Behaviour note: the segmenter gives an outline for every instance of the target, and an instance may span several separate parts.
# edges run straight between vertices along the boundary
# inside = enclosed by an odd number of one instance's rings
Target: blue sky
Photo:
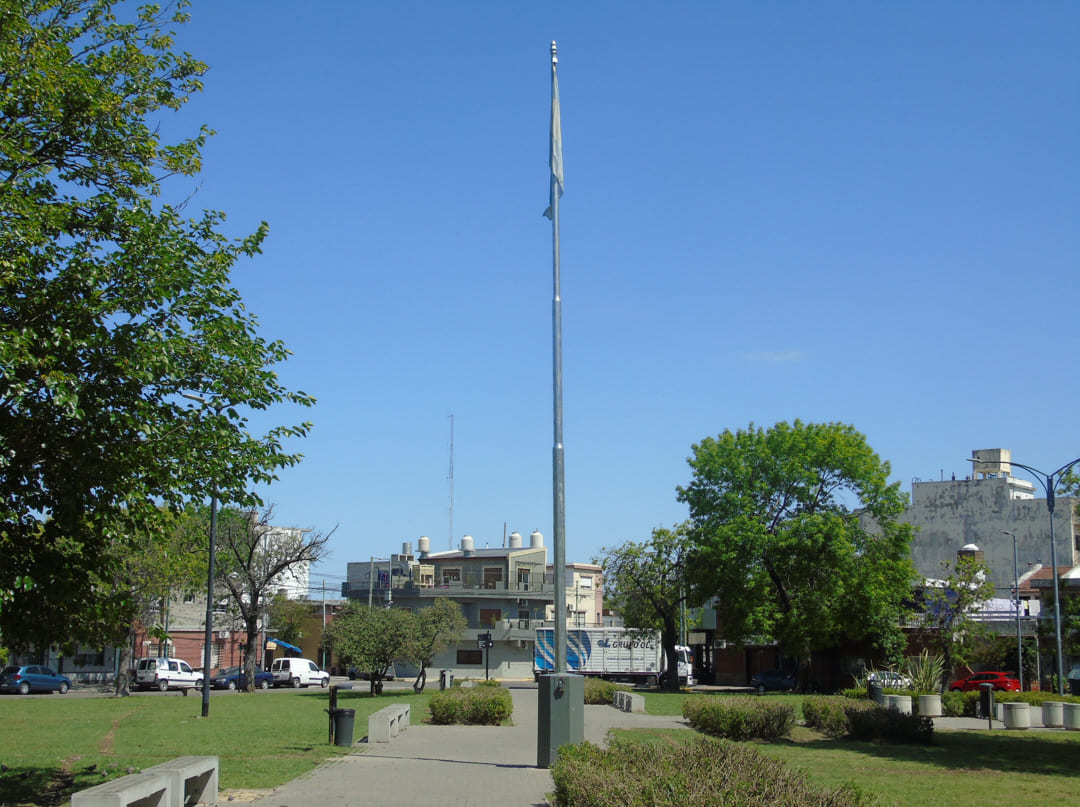
[[[315,430],[295,446],[307,459],[264,493],[279,523],[338,530],[314,582],[335,590],[347,563],[394,551],[425,534],[437,550],[450,546],[450,415],[454,415],[454,542],[471,533],[479,546],[501,546],[504,529],[552,534],[551,229],[546,218],[550,40],[558,39],[566,188],[561,215],[568,559],[578,560],[686,517],[674,489],[688,481],[691,444],[724,430],[794,420],[850,423],[860,430],[902,483],[966,474],[972,448],[1010,447],[1015,459],[1050,471],[1078,455],[1075,315],[1080,257],[1080,4],[1073,2],[410,2],[196,0],[177,42],[210,65],[203,93],[162,125],[166,139],[191,134],[202,122],[215,129],[198,182],[167,189],[195,207],[225,210],[235,236],[271,224],[263,255],[237,266],[235,281],[269,337],[283,339],[296,355],[279,370],[286,384],[319,398],[312,411],[278,410],[258,426],[310,418]]]

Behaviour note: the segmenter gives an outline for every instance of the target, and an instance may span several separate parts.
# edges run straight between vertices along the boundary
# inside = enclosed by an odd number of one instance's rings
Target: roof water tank
[[[522,537],[519,532],[514,531],[509,536],[509,549],[520,549],[522,546]]]
[[[426,557],[430,552],[430,538],[426,536],[421,536],[418,540],[418,550],[422,558]]]
[[[403,542],[402,547],[402,555],[412,555],[412,546],[411,542]]]
[[[544,547],[543,539],[543,535],[538,531],[534,531],[530,536],[530,547],[535,548]]]
[[[466,534],[461,541],[461,549],[464,554],[471,555],[474,550],[474,540],[472,536]]]

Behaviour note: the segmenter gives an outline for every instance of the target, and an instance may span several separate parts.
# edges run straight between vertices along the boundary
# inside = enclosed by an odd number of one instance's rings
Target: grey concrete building
[[[973,450],[973,472],[968,478],[939,481],[913,481],[910,505],[900,520],[917,527],[912,544],[912,557],[920,575],[929,578],[946,577],[942,563],[953,563],[960,548],[974,543],[983,554],[995,586],[999,592],[1011,589],[1014,577],[1013,541],[1010,532],[1017,538],[1017,566],[1021,577],[1037,566],[1051,567],[1050,520],[1044,491],[1038,484],[1012,476],[1011,452],[1006,449]],[[1059,569],[1076,567],[1080,562],[1080,530],[1076,513],[1077,499],[1057,496],[1054,517],[1056,558]]]

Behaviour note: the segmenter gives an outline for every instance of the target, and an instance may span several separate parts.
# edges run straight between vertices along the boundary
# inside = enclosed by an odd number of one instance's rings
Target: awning
[[[303,652],[300,648],[296,646],[275,638],[266,640],[265,648],[269,650],[275,649],[279,647],[287,651],[293,652],[299,655]]]

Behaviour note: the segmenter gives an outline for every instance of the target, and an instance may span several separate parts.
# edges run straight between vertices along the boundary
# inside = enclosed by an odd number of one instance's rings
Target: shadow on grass
[[[927,746],[827,739],[815,739],[804,742],[786,741],[774,743],[804,749],[837,750],[903,762],[911,762],[958,770],[991,770],[1007,773],[1080,777],[1080,742],[1071,739],[1057,738],[1061,735],[1042,733],[1018,734],[1014,733],[969,731],[935,731],[932,745]]]
[[[991,770],[995,772],[1080,778],[1080,737],[1053,732],[1012,733],[981,731],[935,731],[932,745],[894,744],[832,739],[802,728],[805,737],[762,744],[802,751],[841,752],[900,762],[907,762],[959,771]],[[632,737],[641,742],[685,742],[698,733],[691,729],[614,729],[612,735]]]
[[[40,768],[32,767],[11,767],[0,773],[0,804],[34,805],[38,807],[51,807],[70,801],[72,794],[121,775],[119,771],[110,771],[108,776],[100,773],[73,772],[59,767]]]

